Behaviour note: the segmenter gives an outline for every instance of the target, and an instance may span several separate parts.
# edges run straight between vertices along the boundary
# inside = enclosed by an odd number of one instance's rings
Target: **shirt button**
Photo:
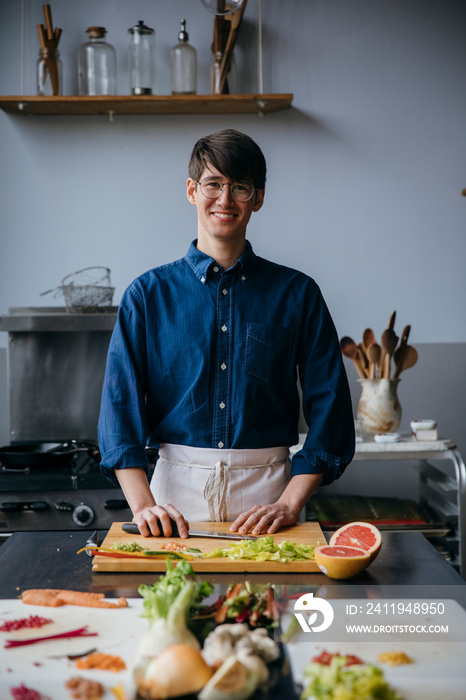
[[[204,283],[205,283],[205,277],[201,277],[201,282]]]
[[[224,446],[224,444],[221,440],[219,443],[218,441],[218,446],[219,448],[223,448]]]
[[[226,369],[226,364],[224,363],[222,363],[221,368],[223,371]]]
[[[226,332],[227,331],[227,327],[228,326],[224,325],[221,328],[222,332]]]
[[[225,408],[225,403],[222,401],[219,405],[220,408],[223,409]]]
[[[225,287],[222,291],[223,295],[227,295],[228,293],[228,291]]]
[[[218,272],[219,270],[220,269],[216,266],[214,266],[213,269],[214,272]]]
[[[244,275],[241,276],[242,281],[245,281],[246,280],[246,276]]]

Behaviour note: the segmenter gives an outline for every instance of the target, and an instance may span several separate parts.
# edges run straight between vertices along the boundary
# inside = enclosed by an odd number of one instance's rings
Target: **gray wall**
[[[221,116],[117,117],[112,124],[106,117],[13,117],[0,112],[0,314],[10,307],[57,303],[39,293],[58,284],[66,274],[93,264],[111,267],[117,304],[127,283],[146,269],[181,256],[196,233],[195,209],[185,199],[185,185],[189,152],[197,137],[223,127],[240,128],[257,140],[267,155],[269,174],[265,206],[252,220],[249,236],[258,253],[303,270],[319,281],[340,334],[358,338],[368,325],[380,335],[392,310],[397,309],[397,331],[411,323],[411,342],[420,348],[420,365],[405,374],[399,391],[407,426],[411,417],[437,417],[442,432],[464,445],[466,316],[465,233],[466,141],[463,134],[466,117],[466,3],[457,0],[264,0],[264,91],[294,93],[293,109],[260,118],[254,115]],[[87,25],[104,24],[119,56],[119,93],[127,93],[126,30],[140,19],[156,28],[159,93],[169,93],[168,56],[182,17],[187,19],[191,40],[199,53],[199,92],[207,92],[213,18],[197,0],[79,0],[53,0],[53,23],[64,28],[61,43],[65,94],[77,93],[76,53]],[[33,70],[37,51],[36,24],[42,21],[42,0],[0,0],[0,95],[34,92]],[[242,92],[257,91],[255,42],[256,2],[249,0],[236,54]],[[30,19],[24,42],[24,67],[21,72],[21,10]],[[348,373],[353,382],[355,369],[349,364]],[[5,334],[0,334],[0,346],[6,346]]]
[[[0,445],[7,445],[10,441],[9,431],[8,408],[7,385],[7,374],[6,353],[6,349],[0,347]]]

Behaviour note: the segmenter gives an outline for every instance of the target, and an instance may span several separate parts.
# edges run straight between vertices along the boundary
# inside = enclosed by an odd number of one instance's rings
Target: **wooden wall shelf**
[[[153,115],[194,114],[263,114],[283,110],[291,107],[293,94],[236,94],[232,95],[188,95],[176,96],[172,95],[156,96],[61,96],[53,97],[31,96],[12,96],[0,97],[0,108],[8,113],[27,115],[111,115]]]

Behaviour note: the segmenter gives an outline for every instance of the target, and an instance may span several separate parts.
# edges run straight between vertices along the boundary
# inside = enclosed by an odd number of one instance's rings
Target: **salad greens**
[[[191,582],[189,598],[187,599],[186,618],[191,609],[195,611],[201,606],[203,599],[213,594],[213,585],[207,581],[201,581],[195,582],[195,574],[190,563],[183,560],[179,561],[174,567],[167,558],[167,572],[152,585],[141,585],[138,589],[139,594],[144,598],[143,611],[142,616],[147,618],[152,623],[156,617],[167,617],[171,606],[174,602],[186,583]]]
[[[242,583],[230,584],[224,598],[215,615],[215,623],[232,622],[247,623],[252,627],[261,627],[272,628],[278,624],[278,616],[277,607],[275,603],[273,586],[269,584],[252,584],[249,580]]]
[[[301,700],[402,700],[400,695],[393,689],[389,685],[385,679],[381,669],[371,664],[357,663],[348,666],[348,656],[333,655],[329,664],[324,664],[313,661],[304,669],[304,689],[301,695]]]
[[[167,559],[167,573],[151,586],[147,585],[141,585],[138,590],[140,594],[144,599],[142,616],[149,620],[150,628],[141,640],[139,651],[140,657],[154,657],[170,646],[177,644],[186,644],[199,650],[200,644],[196,637],[188,627],[188,620],[191,612],[200,606],[204,598],[211,594],[213,590],[213,585],[206,581],[196,582],[194,572],[191,565],[186,561],[180,560],[174,568]]]
[[[234,559],[246,559],[258,561],[273,561],[286,562],[298,560],[314,560],[314,546],[310,545],[300,545],[287,541],[275,544],[273,536],[265,536],[254,540],[242,540],[236,543],[231,542],[227,549],[217,548],[208,553],[202,555],[203,558],[213,558],[228,557]]]

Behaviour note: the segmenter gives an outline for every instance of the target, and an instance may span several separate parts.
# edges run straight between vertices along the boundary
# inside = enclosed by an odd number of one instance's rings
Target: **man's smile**
[[[233,212],[222,212],[214,211],[216,212],[212,212],[212,215],[219,219],[224,221],[229,220],[231,220],[237,216],[237,214]]]

